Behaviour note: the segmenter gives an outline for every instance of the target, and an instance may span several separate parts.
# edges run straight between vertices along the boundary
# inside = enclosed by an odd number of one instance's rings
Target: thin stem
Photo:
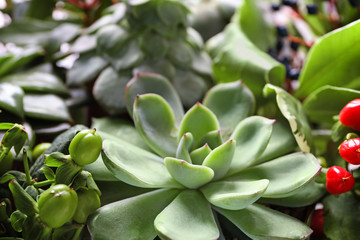
[[[53,182],[54,184],[55,180],[44,180],[46,181],[37,182],[36,181],[33,185],[37,188],[52,184]]]
[[[27,152],[25,148],[23,150],[23,162],[25,174],[26,179],[26,183],[27,185],[31,185],[32,184],[32,180],[30,175],[29,166],[27,154]]]
[[[81,226],[81,227],[78,228],[73,236],[72,240],[78,240],[82,231],[82,230],[84,227],[83,223]]]

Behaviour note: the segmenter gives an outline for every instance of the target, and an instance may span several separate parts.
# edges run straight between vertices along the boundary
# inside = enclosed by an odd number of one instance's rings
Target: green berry
[[[81,189],[81,190],[77,192],[78,196],[78,201],[79,203],[75,213],[73,217],[73,220],[79,223],[85,223],[89,215],[101,206],[101,204],[100,199],[98,194],[95,190],[89,189]]]
[[[99,134],[98,134],[95,129],[92,130],[83,130],[76,134],[76,135],[71,142],[69,147],[69,151],[70,155],[74,162],[75,162],[79,165],[83,166],[95,162],[99,156],[102,148],[102,140]]]
[[[51,187],[41,194],[38,203],[39,213],[40,219],[50,227],[52,228],[56,228],[60,227],[67,222],[72,219],[77,207],[78,203],[78,199],[77,194],[74,190],[63,184],[59,184]]]

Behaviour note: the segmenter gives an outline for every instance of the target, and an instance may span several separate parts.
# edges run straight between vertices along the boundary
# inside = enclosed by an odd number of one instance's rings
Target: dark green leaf
[[[8,111],[20,117],[23,117],[24,113],[23,106],[23,100],[24,94],[23,90],[19,87],[11,84],[5,83],[1,83],[0,86],[0,108],[4,110]]]
[[[60,152],[54,152],[50,154],[45,154],[45,162],[44,162],[47,166],[52,167],[58,167],[62,165],[67,162],[70,162],[71,160],[70,155],[66,155]]]
[[[9,188],[14,198],[16,208],[22,212],[29,216],[33,215],[38,212],[38,207],[36,202],[20,185],[16,180],[12,180],[9,184]]]
[[[0,180],[0,184],[3,184],[13,179],[16,179],[17,181],[24,182],[25,180],[25,173],[19,171],[13,170],[7,172],[2,176],[1,176]]]
[[[73,181],[75,177],[82,169],[83,168],[77,165],[72,162],[66,162],[57,168],[56,172],[55,181],[56,184],[61,184],[70,185]]]
[[[25,220],[28,217],[25,214],[18,210],[17,210],[13,212],[10,217],[11,226],[13,227],[15,231],[20,232],[22,232]]]

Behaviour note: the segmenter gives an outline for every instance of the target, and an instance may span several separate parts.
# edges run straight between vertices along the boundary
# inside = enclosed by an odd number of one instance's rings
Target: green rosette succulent
[[[204,50],[203,41],[199,33],[190,27],[187,19],[190,11],[181,1],[173,0],[145,0],[141,1],[128,1],[114,5],[104,11],[104,16],[85,30],[85,34],[72,44],[72,51],[80,56],[75,62],[73,67],[67,72],[67,84],[72,85],[80,85],[95,80],[93,94],[98,103],[109,113],[113,115],[126,112],[125,103],[123,96],[126,84],[131,80],[134,74],[148,73],[150,72],[162,74],[168,78],[178,92],[184,105],[191,107],[196,101],[200,100],[212,84],[211,67],[211,59]]]
[[[287,206],[301,206],[312,203],[319,194],[307,194],[315,191],[314,180],[321,168],[314,156],[309,153],[293,152],[296,144],[293,136],[286,125],[260,116],[250,116],[254,110],[254,96],[240,81],[218,85],[209,90],[202,103],[197,103],[183,115],[171,98],[152,93],[137,95],[133,105],[132,113],[136,129],[147,146],[133,144],[134,139],[122,139],[108,133],[99,131],[104,139],[102,155],[103,161],[114,177],[132,186],[151,189],[144,193],[103,206],[90,216],[89,228],[94,239],[154,239],[157,235],[162,239],[218,239],[221,234],[221,230],[218,218],[219,214],[230,220],[239,230],[252,239],[306,239],[313,231],[299,220],[269,208],[261,204],[268,201]],[[126,93],[131,95],[131,89],[141,85],[141,78],[131,84]],[[97,161],[92,170],[95,178],[98,174],[101,164]]]

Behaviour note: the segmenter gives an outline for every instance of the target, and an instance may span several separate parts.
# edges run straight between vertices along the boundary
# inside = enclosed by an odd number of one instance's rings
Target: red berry
[[[313,214],[312,217],[310,227],[313,231],[313,236],[319,238],[324,238],[325,236],[323,231],[324,217],[324,210],[322,209],[316,209]]]
[[[343,158],[348,162],[355,165],[359,165],[360,163],[360,138],[355,138],[344,141],[340,146],[339,151],[339,152],[342,158]]]
[[[326,187],[329,193],[335,195],[340,194],[346,192],[350,190],[354,187],[355,181],[353,176],[346,170],[338,166],[331,166],[327,172],[326,177]]]
[[[360,99],[355,99],[346,104],[345,107],[340,111],[339,118],[340,122],[344,125],[360,131]]]

